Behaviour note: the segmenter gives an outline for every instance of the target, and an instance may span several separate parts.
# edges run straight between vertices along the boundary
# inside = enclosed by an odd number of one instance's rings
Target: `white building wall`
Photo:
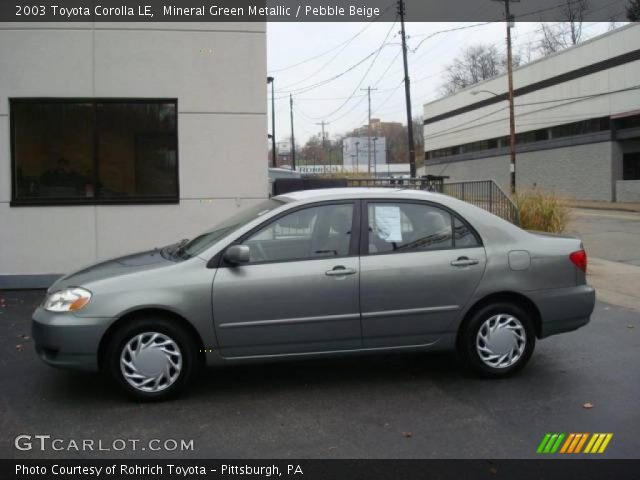
[[[58,24],[2,24],[0,29],[0,198],[0,281],[8,275],[52,274],[63,273],[102,259],[191,237],[241,208],[267,197],[266,132],[266,26],[262,23],[139,23],[74,23],[60,30]],[[155,97],[178,98],[178,118],[180,203],[176,205],[10,207],[11,183],[8,98],[13,97],[44,97]]]
[[[576,97],[614,91],[637,86],[640,75],[640,59],[626,64],[526,94],[515,97],[516,133],[634,110],[640,109],[640,90],[634,90],[595,97],[571,100]],[[587,41],[574,47],[536,61],[514,70],[514,85],[515,89],[579,68],[638,49],[640,45],[640,24],[635,23]],[[509,131],[507,100],[424,126],[425,149],[430,150],[508,135]],[[481,92],[481,90],[502,94],[507,91],[507,75],[503,75],[474,85],[455,94],[424,105],[423,116],[429,118],[491,97],[490,93]]]

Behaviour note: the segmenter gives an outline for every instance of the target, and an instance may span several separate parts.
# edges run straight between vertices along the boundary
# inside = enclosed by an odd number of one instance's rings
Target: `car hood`
[[[116,258],[89,266],[75,272],[66,275],[57,280],[49,289],[50,292],[64,288],[74,286],[81,286],[96,281],[146,270],[160,268],[175,263],[166,259],[161,255],[159,250],[152,250],[128,255]]]

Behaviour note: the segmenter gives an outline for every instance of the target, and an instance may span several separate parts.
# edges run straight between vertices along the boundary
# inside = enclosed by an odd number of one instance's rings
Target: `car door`
[[[361,258],[361,299],[363,347],[389,347],[432,344],[443,336],[458,313],[474,292],[483,274],[486,261],[485,251],[478,236],[468,224],[452,212],[435,204],[423,202],[369,200],[363,206]]]
[[[353,201],[313,204],[286,212],[249,233],[237,242],[250,247],[250,262],[235,266],[221,264],[215,276],[213,286],[213,313],[218,343],[223,356],[230,357],[310,353],[359,348],[361,344],[359,293],[359,204]]]

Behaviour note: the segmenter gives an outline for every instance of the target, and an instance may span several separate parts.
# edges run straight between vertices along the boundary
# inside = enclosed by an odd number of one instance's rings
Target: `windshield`
[[[198,236],[191,240],[185,240],[166,248],[164,254],[175,259],[185,259],[190,258],[199,254],[227,235],[257,218],[282,205],[284,202],[270,198],[269,200],[248,208],[244,209],[220,223],[212,229]]]

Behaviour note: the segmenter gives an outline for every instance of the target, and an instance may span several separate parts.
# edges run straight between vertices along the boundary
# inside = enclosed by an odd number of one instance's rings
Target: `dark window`
[[[614,120],[615,125],[617,129],[636,128],[640,127],[640,115],[633,115],[635,116],[630,116],[619,118]]]
[[[353,204],[333,204],[313,207],[302,209],[280,217],[259,230],[242,243],[250,247],[250,262],[278,262],[296,260],[306,260],[330,257],[341,257],[349,254],[353,216]]]
[[[624,154],[623,159],[623,180],[640,180],[640,152],[636,153]]]
[[[546,128],[518,133],[515,137],[517,145],[526,144],[549,140],[551,138],[560,138],[564,137],[609,130],[610,124],[608,117],[601,117],[557,126],[550,128]],[[505,136],[433,150],[425,154],[425,159],[453,156],[461,153],[476,152],[484,151],[497,148],[510,146],[510,136]],[[638,117],[628,117],[628,120],[621,119],[617,121],[619,128],[626,128],[638,124]]]
[[[47,204],[167,202],[176,202],[178,198],[177,100],[161,100],[89,99],[85,100],[61,99],[12,99],[10,103],[13,171],[12,204]]]
[[[479,240],[476,235],[466,224],[456,217],[454,217],[454,242],[456,248],[465,248],[478,247],[481,245]]]
[[[570,123],[550,128],[552,138],[560,138],[569,136],[580,135],[608,130],[609,128],[609,120],[607,116],[603,118],[599,118]]]
[[[380,202],[368,203],[368,250],[370,254],[380,253],[434,250],[453,248],[451,216],[448,212],[439,208],[424,204]]]

